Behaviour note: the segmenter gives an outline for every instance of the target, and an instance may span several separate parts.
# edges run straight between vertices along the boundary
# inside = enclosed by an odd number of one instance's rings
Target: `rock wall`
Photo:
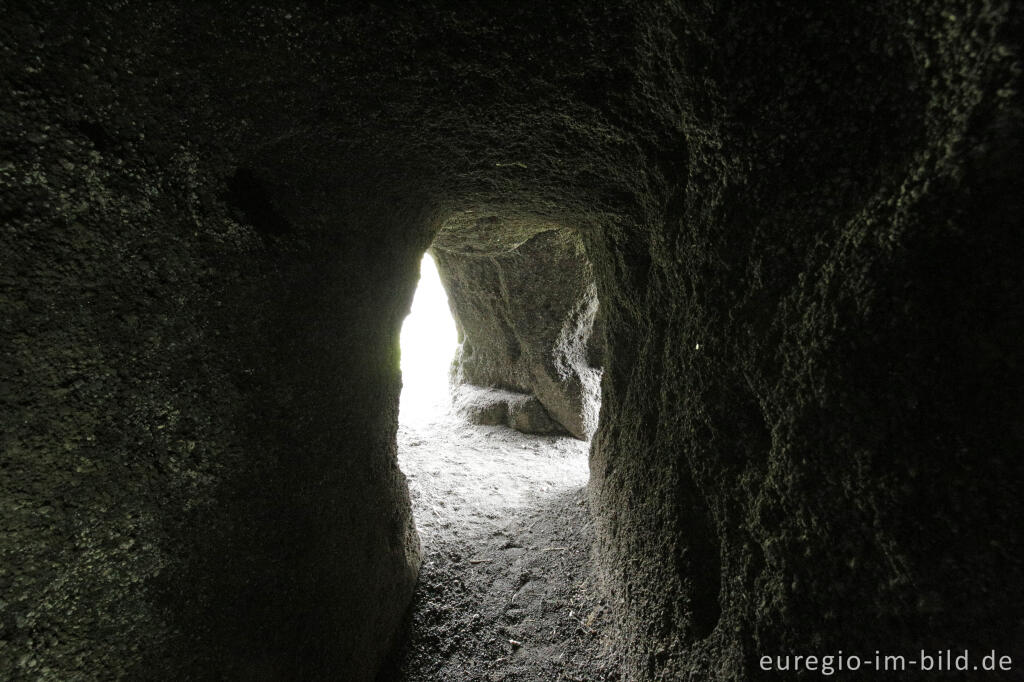
[[[328,203],[306,195],[301,213],[280,196],[296,197],[295,177],[258,159],[260,145],[225,150],[188,110],[203,99],[166,102],[156,83],[165,71],[148,71],[147,17],[55,11],[7,16],[4,23],[0,141],[0,443],[0,677],[6,680],[179,679],[373,679],[410,599],[420,558],[404,477],[397,468],[394,442],[399,388],[397,331],[411,299],[415,264],[430,235],[381,245],[376,230],[427,224],[425,216],[372,186],[350,183]],[[330,236],[311,215],[343,215],[344,239]],[[335,202],[359,201],[358,213]]]
[[[661,177],[635,231],[606,231],[589,248],[607,321],[608,347],[601,424],[592,449],[592,486],[599,515],[601,561],[615,593],[634,679],[765,679],[792,674],[761,671],[762,655],[890,652],[914,656],[923,649],[1020,652],[1023,545],[1011,519],[1020,513],[1022,381],[1020,355],[1022,281],[1016,261],[1022,245],[1021,112],[1019,65],[1020,15],[1005,4],[941,2],[886,5],[770,6],[762,3],[667,10],[645,28],[644,91],[678,104],[682,136],[675,152],[653,156],[648,171]]]
[[[474,219],[471,230],[443,227],[432,246],[460,335],[460,345],[452,369],[456,408],[479,421],[502,423],[527,432],[548,433],[563,430],[580,439],[588,439],[598,423],[600,369],[590,366],[591,334],[598,305],[593,277],[579,238],[571,231],[544,226],[508,224],[492,217]]]
[[[565,225],[580,237],[594,273],[604,338],[601,419],[592,450],[592,493],[605,591],[617,610],[628,679],[761,679],[760,654],[962,647],[1014,651],[1022,637],[1021,452],[1021,176],[1020,13],[1016,5],[962,1],[824,4],[638,2],[614,6],[583,1],[479,7],[441,0],[395,9],[315,4],[268,7],[10,3],[0,30],[3,100],[0,104],[0,322],[3,453],[0,468],[0,674],[13,678],[370,678],[408,599],[417,561],[404,484],[394,462],[398,329],[412,295],[417,260],[441,227],[471,213],[505,223]]]

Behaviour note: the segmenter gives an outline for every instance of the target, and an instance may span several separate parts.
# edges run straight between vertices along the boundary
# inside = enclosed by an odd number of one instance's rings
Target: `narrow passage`
[[[618,680],[610,645],[610,612],[597,598],[590,554],[593,538],[586,491],[588,443],[571,438],[526,435],[503,426],[472,425],[448,410],[447,370],[455,345],[454,328],[432,258],[425,256],[413,308],[403,328],[403,389],[398,440],[400,466],[408,478],[415,520],[423,545],[424,559],[403,646],[380,680],[413,681]]]

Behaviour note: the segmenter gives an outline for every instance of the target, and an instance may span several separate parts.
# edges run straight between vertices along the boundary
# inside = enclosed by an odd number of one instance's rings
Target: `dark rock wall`
[[[555,424],[548,425],[548,420],[509,420],[510,425],[534,432],[548,432],[556,425],[577,438],[588,439],[596,427],[599,401],[600,370],[591,366],[588,349],[598,305],[593,276],[577,234],[565,229],[550,229],[531,235],[530,230],[502,225],[501,221],[484,220],[489,237],[478,235],[479,228],[467,234],[443,228],[432,246],[459,331],[460,345],[453,366],[454,391],[466,393],[465,403],[485,402],[493,392],[474,391],[473,386],[492,387],[534,396]]]
[[[420,559],[404,478],[396,466],[394,436],[400,385],[397,339],[415,285],[409,276],[430,238],[422,202],[386,194],[366,165],[337,185],[330,202],[262,156],[273,142],[264,134],[225,149],[227,135],[244,136],[239,114],[206,107],[202,76],[214,60],[186,65],[191,47],[167,57],[175,19],[140,9],[138,16],[51,10],[40,16],[4,12],[0,165],[0,425],[0,679],[372,679],[408,604]],[[210,77],[227,85],[229,74],[257,78],[234,63]],[[176,63],[183,76],[196,90],[164,84]],[[409,238],[379,240],[380,232]]]
[[[648,56],[640,77],[660,102],[676,103],[685,144],[652,160],[647,172],[664,180],[645,208],[638,237],[602,234],[603,247],[590,248],[609,330],[601,426],[592,452],[592,484],[600,516],[601,560],[616,591],[631,669],[638,678],[693,679],[763,678],[756,661],[762,654],[900,651],[950,647],[1021,652],[1022,544],[1014,520],[1021,508],[1021,363],[1017,342],[1022,330],[1021,229],[1019,20],[1004,4],[944,2],[867,7],[863,4],[773,7],[756,3],[663,13],[644,31]]]
[[[958,647],[1011,650],[1021,642],[1021,357],[1022,338],[1019,9],[1011,4],[946,0],[920,3],[512,3],[485,10],[465,3],[421,2],[393,10],[302,4],[289,7],[8,3],[0,30],[0,136],[2,393],[0,670],[5,677],[364,678],[371,674],[407,601],[417,559],[403,483],[394,463],[398,329],[412,292],[418,258],[441,224],[466,212],[575,229],[593,267],[605,339],[601,418],[590,462],[601,567],[619,618],[629,679],[756,679],[762,652]]]

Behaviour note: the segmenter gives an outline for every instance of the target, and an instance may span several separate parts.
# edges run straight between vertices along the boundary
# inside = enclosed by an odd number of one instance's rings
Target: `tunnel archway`
[[[601,673],[595,633],[609,622],[607,612],[583,586],[593,576],[589,550],[594,541],[587,499],[589,439],[595,425],[601,375],[593,335],[598,306],[590,266],[577,236],[555,225],[509,238],[509,225],[495,216],[472,220],[473,229],[454,236],[446,231],[465,227],[449,221],[421,261],[419,283],[402,330],[403,389],[398,430],[398,463],[408,479],[413,514],[425,556],[403,648],[396,653],[386,678],[413,681],[484,675],[489,661],[503,658],[510,646],[519,651],[517,667],[527,675],[540,674],[552,647],[577,659],[577,672],[596,679]],[[416,366],[436,349],[430,335],[450,322],[449,304],[459,342],[435,350],[430,371]],[[582,609],[591,616],[583,638],[576,622]],[[474,594],[472,600],[452,584],[464,586]],[[452,641],[446,648],[431,645],[435,641]]]

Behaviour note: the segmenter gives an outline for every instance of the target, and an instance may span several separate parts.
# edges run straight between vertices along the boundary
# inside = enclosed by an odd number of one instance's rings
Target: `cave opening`
[[[449,308],[448,299],[433,258],[428,251],[423,256],[420,265],[420,275],[410,312],[403,323],[400,343],[401,349],[402,390],[400,399],[399,420],[401,424],[418,425],[439,419],[447,412],[450,403],[449,390],[449,371],[457,343],[457,330]]]
[[[483,274],[476,259],[453,259],[451,254],[432,248],[422,255],[416,289],[400,335],[402,386],[399,404],[398,456],[400,467],[410,480],[417,528],[426,546],[441,531],[459,523],[482,525],[588,482],[587,456],[592,428],[582,431],[561,425],[555,409],[548,410],[555,397],[570,401],[548,385],[546,394],[521,378],[524,371],[510,366],[517,361],[533,369],[556,361],[567,363],[565,337],[591,333],[593,310],[584,312],[586,330],[580,331],[579,304],[568,304],[554,313],[566,330],[542,333],[539,326],[527,324],[552,313],[550,303],[517,289],[537,267],[530,263],[504,268],[493,278]],[[587,384],[565,380],[564,392],[574,391],[576,411],[595,410],[600,396],[586,393],[599,391],[600,370],[595,370]],[[488,267],[501,267],[499,259],[483,258]],[[530,345],[545,349],[543,355]]]
[[[596,660],[600,641],[591,634],[607,612],[589,587],[593,538],[588,500],[589,448],[599,404],[600,373],[593,342],[597,302],[588,262],[573,234],[548,230],[517,241],[510,250],[484,250],[478,240],[469,248],[452,248],[451,235],[443,235],[421,259],[419,282],[401,332],[402,388],[397,439],[399,465],[408,480],[413,516],[422,545],[423,561],[404,643],[383,679],[408,680],[446,679],[469,659],[481,665],[504,659],[512,647],[525,659],[515,665],[537,666],[552,646],[586,661]],[[591,624],[581,630],[579,622],[585,615]],[[437,641],[452,643],[439,651]]]

